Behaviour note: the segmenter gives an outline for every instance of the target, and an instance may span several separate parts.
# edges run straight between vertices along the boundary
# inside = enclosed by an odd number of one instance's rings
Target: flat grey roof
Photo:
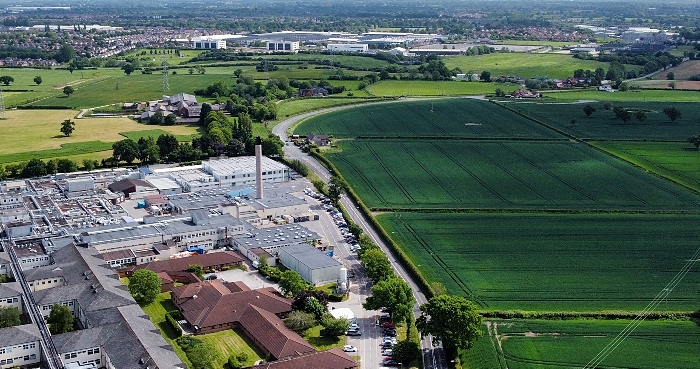
[[[282,245],[305,242],[314,239],[319,239],[318,234],[312,231],[307,228],[297,224],[291,224],[282,226],[256,229],[250,230],[245,234],[234,236],[231,238],[248,249],[257,247],[266,248]]]
[[[309,244],[300,244],[296,245],[293,245],[281,248],[279,252],[281,254],[287,254],[297,260],[302,264],[313,270],[316,269],[321,269],[331,267],[341,266],[342,264],[336,260],[330,257],[324,252]]]

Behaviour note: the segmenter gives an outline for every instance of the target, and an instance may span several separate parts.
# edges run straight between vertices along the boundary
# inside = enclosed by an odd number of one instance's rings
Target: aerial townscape
[[[699,1],[603,0],[458,0],[416,1],[206,0],[178,3],[153,3],[129,0],[0,0],[0,369],[595,369],[697,369],[700,365],[700,19]]]

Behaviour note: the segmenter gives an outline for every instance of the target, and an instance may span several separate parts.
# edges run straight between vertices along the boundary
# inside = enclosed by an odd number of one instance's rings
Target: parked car
[[[388,348],[392,348],[394,345],[394,343],[390,342],[382,342],[382,347],[386,349]]]
[[[398,362],[392,359],[387,359],[389,360],[384,360],[382,363],[382,365],[389,366],[398,366],[399,364]]]
[[[360,336],[362,334],[360,330],[350,330],[346,332],[347,337],[348,336]]]
[[[390,342],[394,344],[398,343],[395,337],[388,336],[384,336],[386,337],[383,337],[383,342]]]
[[[354,346],[349,345],[345,345],[343,349],[344,352],[356,352],[358,351],[356,347]]]
[[[212,274],[208,276],[204,279],[209,280],[214,280],[218,278],[217,275],[213,274]]]
[[[383,334],[386,336],[392,337],[396,337],[397,334],[395,330],[384,330]]]
[[[386,349],[382,351],[382,355],[385,356],[391,356],[392,354],[392,349]]]
[[[393,322],[387,321],[389,322],[385,322],[380,325],[383,328],[393,328],[394,326]]]
[[[350,324],[348,330],[358,330],[360,329],[359,325],[358,325],[356,323]]]

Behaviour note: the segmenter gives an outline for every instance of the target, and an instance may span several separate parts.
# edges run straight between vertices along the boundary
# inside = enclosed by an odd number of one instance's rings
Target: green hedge
[[[433,297],[434,292],[425,278],[420,271],[410,259],[403,251],[398,244],[395,243],[381,225],[374,217],[371,210],[365,205],[351,187],[347,187],[347,194],[358,204],[359,208],[364,215],[370,222],[379,235],[388,246],[407,271],[412,276],[427,298]],[[310,150],[310,155],[322,162],[330,171],[334,175],[340,178],[346,183],[347,182],[334,165],[328,160],[320,154],[318,149]]]
[[[181,316],[179,311],[174,311],[172,312],[166,312],[165,317],[168,323],[172,326],[176,333],[177,337],[178,337],[182,336],[183,332],[180,326],[177,322],[176,318],[174,318],[172,313],[177,313],[176,317],[177,316]]]

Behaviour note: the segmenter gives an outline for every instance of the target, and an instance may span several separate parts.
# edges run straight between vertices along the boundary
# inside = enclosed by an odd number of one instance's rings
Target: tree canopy
[[[446,295],[441,295],[432,298],[420,307],[422,313],[416,322],[416,326],[423,336],[429,335],[433,335],[433,344],[436,345],[441,341],[445,347],[452,348],[470,349],[476,340],[482,336],[481,326],[482,318],[478,313],[477,306],[465,298],[460,296]]]
[[[113,144],[113,156],[116,160],[120,161],[124,161],[130,165],[139,155],[139,148],[136,142],[130,139],[124,139]]]
[[[280,288],[283,294],[292,296],[296,295],[302,291],[309,289],[309,285],[299,274],[299,273],[293,270],[285,270],[282,274],[279,283]]]
[[[394,276],[394,273],[390,263],[384,252],[377,248],[375,249],[367,250],[362,253],[361,259],[364,264],[368,277],[376,283],[382,280],[388,279]]]
[[[68,97],[75,92],[74,88],[71,86],[65,86],[63,89],[63,93]]]
[[[21,313],[16,307],[6,306],[8,307],[0,306],[0,328],[4,328],[9,327],[20,325],[21,321],[20,317]]]
[[[404,321],[410,316],[415,300],[412,289],[404,280],[397,277],[393,277],[388,279],[380,281],[371,288],[372,294],[366,300],[362,307],[368,310],[375,310],[385,306],[395,321]]]
[[[52,335],[54,335],[73,331],[73,323],[74,321],[73,314],[67,306],[62,305],[58,304],[54,304],[48,317],[46,321],[49,325],[49,330]]]
[[[71,135],[75,128],[75,123],[69,119],[66,119],[61,123],[61,127],[60,131],[67,137]]]
[[[681,111],[674,107],[663,108],[663,112],[672,122],[676,122],[674,121],[682,118],[682,114]]]
[[[129,285],[128,287],[129,291],[137,302],[142,305],[146,305],[154,301],[159,293],[161,292],[161,280],[155,272],[144,269],[138,269],[129,279]]]

